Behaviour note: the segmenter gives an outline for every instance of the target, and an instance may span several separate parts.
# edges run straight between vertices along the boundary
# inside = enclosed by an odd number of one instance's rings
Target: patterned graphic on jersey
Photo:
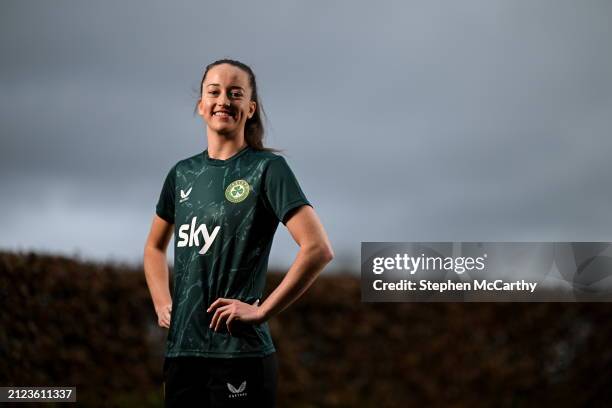
[[[158,215],[174,222],[175,244],[172,297],[173,306],[165,356],[249,357],[264,356],[275,350],[267,323],[255,325],[237,321],[232,323],[232,336],[224,326],[217,332],[209,328],[213,313],[205,312],[209,305],[219,297],[232,298],[251,304],[263,297],[268,260],[273,238],[279,222],[284,222],[290,210],[302,205],[310,205],[284,158],[269,152],[256,151],[248,147],[226,160],[210,159],[207,151],[180,161],[172,168],[166,179],[157,206]],[[189,200],[180,202],[186,194]]]
[[[250,189],[249,184],[244,180],[236,180],[229,185],[225,191],[225,196],[230,202],[234,203],[238,203],[244,200],[248,196]]]

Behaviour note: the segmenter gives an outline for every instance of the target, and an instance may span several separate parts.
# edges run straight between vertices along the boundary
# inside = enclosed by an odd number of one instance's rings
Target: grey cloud
[[[318,2],[244,3],[239,6],[187,2],[169,7],[164,2],[128,3],[123,2],[34,4],[3,2],[0,29],[0,86],[5,97],[0,102],[0,181],[3,186],[0,247],[29,246],[70,251],[73,246],[94,257],[138,258],[164,175],[174,162],[206,148],[203,122],[191,114],[204,64],[228,55],[252,64],[270,122],[268,144],[287,149],[288,160],[323,220],[342,262],[357,267],[360,241],[427,240],[610,240],[610,153],[612,146],[612,59],[609,50],[611,3],[477,1],[437,4],[433,2],[334,3]],[[295,245],[281,227],[270,262],[287,266],[295,255]],[[72,226],[58,236],[55,231],[73,219],[97,234]]]

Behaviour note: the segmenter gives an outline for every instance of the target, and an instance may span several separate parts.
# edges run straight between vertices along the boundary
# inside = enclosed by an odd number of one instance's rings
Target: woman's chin
[[[230,137],[237,135],[237,131],[236,127],[232,126],[209,126],[209,129],[221,136]]]

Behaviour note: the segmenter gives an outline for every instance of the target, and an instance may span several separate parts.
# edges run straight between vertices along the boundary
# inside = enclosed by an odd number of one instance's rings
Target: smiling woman
[[[227,69],[214,69],[206,81],[203,85],[203,94],[198,104],[198,112],[204,119],[207,123],[209,128],[220,135],[225,135],[230,134],[240,128],[244,128],[247,120],[252,118],[255,113],[257,105],[256,101],[246,97],[246,87],[249,86],[244,77],[244,73],[238,68],[228,65]]]
[[[250,67],[238,61],[230,60],[219,60],[208,66],[200,83],[201,96],[196,105],[195,111],[203,118],[207,125],[207,130],[220,135],[230,135],[231,131],[243,129],[244,140],[246,144],[257,150],[275,151],[275,149],[264,148],[263,143],[264,130],[263,119],[264,111],[259,98],[255,76]],[[227,88],[222,88],[224,83]]]
[[[262,111],[253,71],[243,63],[228,59],[215,62],[206,67],[201,83],[201,95],[195,109],[205,122],[208,148],[202,152],[177,162],[168,172],[156,208],[144,255],[145,274],[160,326],[169,328],[164,364],[165,406],[244,406],[275,407],[278,363],[267,321],[299,298],[334,255],[323,227],[285,159],[263,145]],[[294,262],[278,287],[262,302],[268,260],[273,238],[279,223],[284,224],[300,248]],[[169,289],[169,275],[166,259],[167,246],[174,233],[176,237],[172,296]]]

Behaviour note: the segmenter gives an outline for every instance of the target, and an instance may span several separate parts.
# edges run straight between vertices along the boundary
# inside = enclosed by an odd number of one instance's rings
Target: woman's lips
[[[227,119],[232,118],[233,120],[233,115],[229,112],[223,111],[220,111],[213,113],[213,116],[223,119]]]

